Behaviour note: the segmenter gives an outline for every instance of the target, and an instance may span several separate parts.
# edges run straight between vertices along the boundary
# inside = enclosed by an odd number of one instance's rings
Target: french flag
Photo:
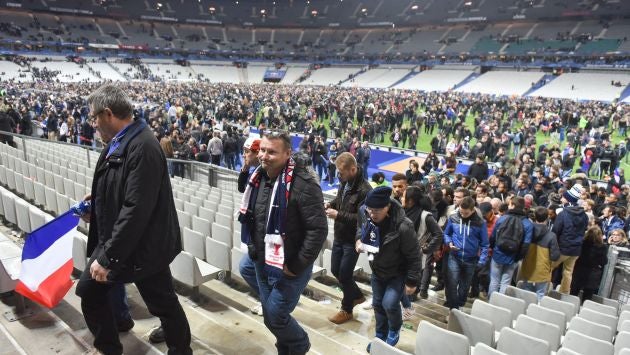
[[[34,231],[27,238],[23,249],[20,276],[15,291],[45,307],[52,308],[58,304],[72,286],[71,275],[73,268],[72,252],[73,244],[73,237],[80,218],[69,211]]]

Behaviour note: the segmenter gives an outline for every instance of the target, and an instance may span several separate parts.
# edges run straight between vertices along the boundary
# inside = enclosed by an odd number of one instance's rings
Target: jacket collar
[[[114,157],[119,157],[123,156],[127,146],[131,140],[137,136],[148,125],[144,119],[138,119],[125,128],[125,133],[119,139],[119,145],[117,149],[110,155],[109,159],[112,159]]]

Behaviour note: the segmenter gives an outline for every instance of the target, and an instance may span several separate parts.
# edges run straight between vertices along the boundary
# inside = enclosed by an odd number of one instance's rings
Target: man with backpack
[[[511,280],[514,273],[518,265],[519,260],[523,259],[532,240],[534,226],[527,216],[524,198],[519,196],[515,196],[510,200],[508,212],[498,220],[492,233],[493,251],[490,272],[490,283],[488,293],[489,299],[494,291],[498,291],[504,293]]]

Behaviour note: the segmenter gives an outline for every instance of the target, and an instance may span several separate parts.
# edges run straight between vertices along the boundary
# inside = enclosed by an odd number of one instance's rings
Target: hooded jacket
[[[457,249],[451,251],[451,256],[461,259],[466,262],[475,262],[479,257],[478,264],[485,264],[488,256],[488,249],[489,245],[486,222],[475,212],[467,219],[462,218],[458,209],[457,211],[449,216],[446,227],[444,231],[444,242],[447,246],[452,242]]]
[[[551,281],[551,274],[552,270],[551,266],[552,262],[558,260],[560,256],[560,252],[556,236],[545,224],[533,224],[534,229],[532,242],[522,263],[519,278],[529,282],[547,282]]]
[[[491,239],[493,242],[493,249],[492,260],[499,264],[506,265],[510,265],[522,259],[526,255],[530,242],[531,244],[534,228],[533,223],[528,219],[527,215],[524,211],[512,209],[507,211],[506,215],[500,217],[496,223],[493,230]],[[508,216],[516,216],[520,218],[523,228],[524,235],[522,237],[522,245],[519,252],[512,254],[508,254],[502,251],[498,248],[494,248],[497,238],[497,231],[501,225],[505,222]]]
[[[561,254],[567,256],[579,256],[581,251],[581,247],[588,224],[588,218],[582,207],[574,206],[570,206],[562,209],[555,219],[552,230],[557,236]]]
[[[618,216],[614,215],[610,221],[606,219],[601,222],[601,228],[603,232],[604,236],[604,239],[607,240],[610,235],[611,232],[617,229],[621,229],[624,230],[625,225],[624,221],[620,218]]]
[[[374,255],[374,260],[369,263],[374,275],[380,279],[385,280],[399,276],[405,276],[405,284],[414,287],[420,283],[421,259],[420,249],[414,228],[413,222],[407,218],[401,205],[394,200],[391,200],[388,216],[383,223],[387,223],[385,235],[380,235],[380,243],[379,252]],[[357,233],[355,239],[360,241],[362,227],[367,221],[366,205],[362,205],[359,210],[358,217]]]

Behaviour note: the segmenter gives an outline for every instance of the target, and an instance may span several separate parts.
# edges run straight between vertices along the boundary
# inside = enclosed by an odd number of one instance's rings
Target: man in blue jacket
[[[486,223],[475,211],[475,201],[470,197],[465,197],[461,202],[458,210],[449,217],[444,233],[444,243],[449,246],[450,252],[447,267],[446,307],[457,309],[465,304],[469,287],[476,267],[485,264],[488,254],[488,248],[489,244]]]
[[[573,270],[577,259],[580,255],[585,232],[588,225],[588,218],[583,208],[577,205],[581,195],[584,189],[581,185],[576,183],[568,191],[564,192],[561,200],[564,207],[555,219],[552,230],[557,236],[561,255],[559,259],[552,264],[552,270],[563,264],[562,278],[560,292],[567,294],[570,292]]]
[[[523,259],[532,240],[534,227],[532,222],[528,219],[526,210],[524,210],[525,204],[524,198],[519,196],[515,196],[510,200],[508,212],[498,220],[492,233],[493,251],[490,272],[490,282],[488,296],[489,298],[493,292],[498,291],[503,294],[508,287],[518,265],[518,261]],[[507,252],[496,246],[497,242],[497,238],[501,238],[500,231],[506,231],[506,228],[500,228],[511,218],[518,218],[522,224],[522,234],[520,238],[522,242],[520,249],[513,253]]]
[[[606,241],[612,232],[617,229],[621,229],[624,230],[625,224],[621,218],[617,216],[617,210],[614,206],[610,205],[604,208],[602,212],[602,216],[600,218],[600,225],[602,230],[604,234],[604,240]]]

